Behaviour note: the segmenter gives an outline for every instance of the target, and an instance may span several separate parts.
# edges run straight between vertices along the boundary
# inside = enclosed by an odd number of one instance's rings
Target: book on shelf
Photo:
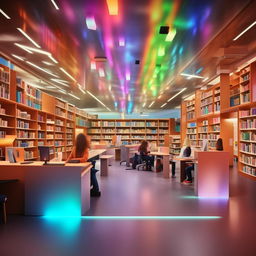
[[[0,126],[3,127],[8,127],[8,121],[1,118],[0,119]]]

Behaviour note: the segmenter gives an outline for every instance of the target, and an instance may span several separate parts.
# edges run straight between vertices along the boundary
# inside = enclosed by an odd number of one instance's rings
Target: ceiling
[[[36,78],[34,82],[39,84],[43,90],[93,112],[124,112],[129,114],[139,112],[148,112],[175,108],[183,98],[201,86],[221,71],[232,70],[241,60],[250,56],[255,52],[255,26],[237,40],[232,41],[238,34],[256,20],[256,1],[239,1],[207,0],[167,0],[152,1],[148,0],[132,0],[126,1],[116,0],[78,0],[74,1],[62,0],[29,1],[25,0],[12,0],[1,3],[0,8],[10,19],[0,13],[0,51],[6,56],[12,59],[14,63],[33,74]],[[118,15],[109,15],[110,2],[114,3],[113,8],[118,6]],[[170,40],[166,41],[168,35],[159,33],[161,26],[168,26]],[[182,76],[181,73],[196,75],[201,77],[194,78]],[[35,43],[30,42],[26,35],[33,39]]]

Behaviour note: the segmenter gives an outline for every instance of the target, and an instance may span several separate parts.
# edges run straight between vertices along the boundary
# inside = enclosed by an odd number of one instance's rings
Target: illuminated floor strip
[[[91,220],[191,220],[189,219],[196,220],[200,220],[219,219],[223,217],[219,216],[44,216],[44,218],[58,218],[56,219],[63,218],[75,218]]]

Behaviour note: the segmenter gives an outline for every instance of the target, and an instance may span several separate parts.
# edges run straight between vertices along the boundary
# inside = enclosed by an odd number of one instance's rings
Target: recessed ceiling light
[[[80,100],[80,98],[76,96],[71,93],[69,93],[67,94],[74,98]]]
[[[17,30],[21,33],[30,41],[38,48],[41,48],[28,34],[20,28],[17,28]]]
[[[167,103],[163,103],[165,104],[161,105],[161,109],[162,108],[167,105]]]
[[[59,8],[55,2],[54,0],[51,0],[52,3],[57,10],[59,10]]]
[[[154,100],[152,103],[151,101],[151,104],[147,107],[150,108],[151,108],[155,102]]]
[[[65,69],[61,68],[59,69],[64,73],[71,79],[76,82],[75,78],[68,73]]]
[[[180,75],[182,76],[194,78],[198,78],[203,79],[204,77],[192,74],[181,73]]]
[[[22,61],[23,61],[25,60],[21,57],[14,54],[12,54],[12,56]]]
[[[28,61],[25,62],[32,66],[42,71],[55,77],[59,77],[58,76],[40,67],[35,64]]]
[[[69,84],[67,84],[68,82],[64,80],[52,78],[50,80],[54,81],[54,82],[58,83],[67,87],[69,87]]]
[[[42,61],[43,64],[44,62],[44,64],[49,66],[53,66],[54,64],[51,63],[46,61]]]
[[[169,99],[168,100],[167,102],[169,102],[180,94],[188,88],[183,88],[182,90],[177,93]]]
[[[88,29],[91,30],[96,30],[97,29],[96,24],[94,17],[86,17],[86,24]]]
[[[12,19],[1,9],[0,8],[0,13],[7,19]]]
[[[256,25],[256,21],[255,21],[250,25],[237,36],[232,40],[235,41],[239,38],[251,28],[255,25]]]

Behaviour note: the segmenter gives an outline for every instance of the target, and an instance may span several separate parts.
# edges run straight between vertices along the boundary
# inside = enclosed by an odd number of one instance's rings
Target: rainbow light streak
[[[118,0],[106,0],[107,2],[108,9],[109,13],[109,15],[118,15]]]
[[[47,215],[46,215],[41,218],[49,219],[58,218],[65,218],[63,219],[69,218],[91,220],[209,220],[220,219],[223,217],[219,216],[60,216],[62,215],[58,216],[54,215],[55,216]]]
[[[99,76],[101,77],[105,77],[105,73],[103,69],[101,68],[99,68]]]
[[[96,23],[94,17],[86,17],[86,24],[88,29],[91,30],[97,30]]]

